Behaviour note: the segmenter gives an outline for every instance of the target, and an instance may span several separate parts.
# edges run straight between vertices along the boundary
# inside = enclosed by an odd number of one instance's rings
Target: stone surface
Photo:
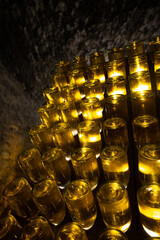
[[[59,60],[66,59],[70,60],[76,56],[89,54],[97,50],[104,51],[107,61],[107,49],[119,46],[125,46],[131,41],[144,39],[147,45],[152,36],[160,35],[160,8],[156,1],[137,0],[133,1],[121,0],[116,0],[112,1],[106,0],[101,1],[95,0],[84,1],[80,0],[71,1],[63,0],[56,1],[52,0],[12,0],[3,0],[0,4],[0,86],[1,116],[0,120],[1,140],[0,148],[1,152],[0,184],[4,184],[12,178],[16,173],[16,160],[19,153],[31,145],[28,135],[29,129],[40,121],[37,112],[38,107],[45,103],[42,95],[43,91],[51,85],[50,81],[48,77],[51,71],[55,71],[55,65]]]
[[[23,150],[32,146],[29,137],[28,132],[31,127],[36,124],[40,122],[39,117],[37,111],[40,103],[34,100],[25,89],[22,83],[18,82],[15,77],[8,73],[8,72],[4,66],[0,65],[0,98],[1,102],[0,113],[1,118],[0,127],[1,138],[0,151],[1,156],[0,161],[0,184],[1,186],[14,178],[17,168],[17,157]]]

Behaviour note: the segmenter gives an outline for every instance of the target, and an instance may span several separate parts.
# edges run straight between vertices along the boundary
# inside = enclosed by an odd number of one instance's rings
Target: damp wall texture
[[[16,163],[17,157],[22,150],[31,146],[28,134],[29,129],[40,122],[38,115],[37,110],[44,102],[42,94],[45,89],[52,85],[48,77],[51,71],[55,71],[55,64],[61,60],[70,60],[76,56],[89,54],[97,50],[104,51],[107,61],[107,49],[120,46],[125,46],[130,42],[136,40],[144,40],[146,45],[153,36],[160,35],[160,5],[154,0],[137,0],[133,1],[121,0],[115,0],[111,1],[107,0],[100,1],[96,0],[90,0],[86,1],[78,0],[69,1],[65,0],[38,0],[2,0],[0,3],[0,105],[0,167],[0,184],[4,185],[14,177],[16,173]]]

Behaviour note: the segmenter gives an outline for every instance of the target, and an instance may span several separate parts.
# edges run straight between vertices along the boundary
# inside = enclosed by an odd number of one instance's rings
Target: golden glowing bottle
[[[127,52],[128,58],[132,58],[131,57],[139,55],[145,53],[145,50],[144,41],[135,41],[131,43],[130,43],[126,46],[126,50]]]
[[[29,220],[35,217],[39,214],[39,211],[35,204],[33,200],[32,191],[32,189],[30,185],[26,179],[24,178],[17,178],[13,180],[13,181],[6,185],[5,190],[4,188],[3,195],[5,199],[6,199],[10,206],[13,211],[16,212],[17,215],[28,220]]]
[[[155,182],[160,183],[160,145],[156,144],[145,144],[138,152],[138,164],[139,176],[142,184],[146,184],[151,182]]]
[[[100,209],[103,219],[104,222],[108,229],[109,228],[115,228],[123,232],[125,232],[129,229],[131,222],[132,217],[131,212],[130,205],[128,197],[127,189],[120,183],[115,181],[109,181],[105,183],[98,189],[97,194],[97,198]]]
[[[86,180],[82,179],[78,179],[71,182],[66,188],[64,194],[64,198],[66,202],[67,206],[67,207],[72,218],[72,220],[77,222],[86,230],[90,229],[94,224],[97,216],[97,210],[96,203],[94,199],[93,194],[91,190],[90,185]]]
[[[115,47],[115,48],[108,50],[108,55],[109,61],[117,60],[122,59],[124,59],[125,58],[124,53],[124,48],[120,47],[119,48]]]
[[[84,84],[84,90],[86,98],[95,97],[99,99],[103,104],[104,100],[104,96],[102,86],[100,82],[100,80],[96,79],[94,79],[89,81],[85,83]]]
[[[154,237],[160,237],[160,185],[155,183],[150,183],[152,184],[144,185],[138,189],[137,196],[138,204],[140,216],[142,226],[149,236]]]
[[[43,164],[46,170],[51,177],[56,180],[57,183],[59,187],[63,189],[70,182],[71,176],[71,172],[70,167],[68,163],[65,158],[65,156],[61,148],[52,148],[44,153],[42,156]]]
[[[87,64],[85,56],[79,56],[75,57],[72,61],[73,70],[74,69],[82,69],[85,73],[85,70],[87,66]]]
[[[60,92],[62,88],[68,85],[67,78],[67,76],[65,74],[61,73],[56,73],[54,76],[54,81],[56,88],[57,86]]]
[[[82,83],[85,83],[86,80],[85,77],[84,71],[80,69],[74,69],[72,72],[72,74],[75,80],[75,82],[79,88],[80,87],[84,84]]]
[[[63,99],[61,93],[58,89],[58,87],[51,87],[53,88],[46,89],[43,93],[43,95],[48,105],[49,104],[54,104],[56,106],[62,103],[63,103]]]
[[[72,100],[70,101],[65,102],[59,106],[59,108],[61,112],[62,120],[65,122],[70,123],[71,126],[73,130],[73,135],[76,135],[77,133],[77,127],[79,120],[79,115],[77,110],[75,106],[75,102]]]
[[[135,143],[137,147],[137,148],[141,148],[144,144],[154,143],[158,143],[159,141],[159,121],[156,117],[148,115],[143,115],[136,117],[132,122],[133,134]]]
[[[102,232],[101,234],[98,238],[98,240],[127,240],[127,237],[124,233],[117,229],[111,228],[106,229],[108,230],[104,230],[103,234]]]
[[[84,121],[85,120],[98,120],[96,121],[102,122],[103,120],[103,112],[102,114],[103,109],[101,104],[98,98],[92,97],[90,98],[89,98],[82,100],[81,105],[80,104],[81,108]]]
[[[84,98],[85,97],[84,92],[83,85],[86,81],[85,71],[84,73],[83,69],[79,68],[81,69],[75,69],[72,71],[72,75],[76,85],[77,85],[79,89],[81,94],[81,98]],[[73,83],[73,80],[72,81]]]
[[[152,90],[151,80],[150,73],[149,71],[140,71],[129,75],[128,79],[129,81],[130,90],[131,94],[135,92],[141,92],[145,91]]]
[[[128,149],[129,142],[128,139],[128,134],[127,125],[125,119],[117,117],[113,117],[106,120],[103,125],[103,131],[106,145],[118,145],[123,147],[127,149]]]
[[[127,122],[128,118],[128,112],[127,97],[126,95],[116,94],[115,95],[111,95],[105,98],[105,110],[106,118],[109,119],[107,118],[117,117],[124,118]]]
[[[123,185],[127,187],[127,183],[128,185],[130,175],[129,166],[128,162],[127,153],[125,149],[119,146],[111,145],[112,146],[108,146],[103,149],[100,156],[103,170],[105,179],[106,181],[111,180],[115,180],[120,182],[124,184]]]
[[[50,178],[41,181],[35,185],[34,184],[33,191],[33,197],[36,204],[39,209],[42,213],[50,222],[56,226],[60,224],[64,219],[66,213],[66,209],[64,200],[61,192],[55,180]]]
[[[54,240],[55,238],[55,236],[48,222],[44,217],[40,216],[38,217],[33,219],[24,226],[23,231],[21,236],[21,240]]]
[[[80,112],[80,103],[82,100],[81,94],[79,89],[77,85],[75,84],[69,84],[69,85],[64,87],[61,92],[62,92],[62,96],[64,100],[65,101],[69,101],[74,100],[76,108],[79,114]]]
[[[145,53],[140,55],[134,56],[128,59],[129,69],[129,73],[132,74],[138,72],[145,71],[149,71],[148,60],[147,56]]]
[[[99,174],[99,169],[96,157],[96,153],[95,153],[94,149],[92,149],[87,147],[83,147],[76,150],[74,150],[71,156],[71,160],[75,174],[76,174],[77,179],[86,179],[89,183],[91,187],[91,191],[92,190],[96,188],[98,184],[99,178],[100,172]]]
[[[46,104],[48,105],[44,105],[38,109],[38,112],[42,123],[43,123],[49,128],[53,126],[55,124],[61,121],[61,115],[57,108],[56,108],[54,104]]]
[[[100,51],[101,52],[94,52],[94,53],[89,55],[89,60],[90,58],[91,65],[104,65],[105,63],[105,61],[104,52]]]
[[[76,222],[68,222],[70,223],[66,223],[64,226],[63,225],[60,229],[56,237],[56,240],[88,240],[87,236],[84,229]]]
[[[149,115],[156,116],[156,112],[155,97],[155,93],[153,91],[149,90],[144,90],[146,91],[141,91],[132,93],[131,97],[132,111],[132,117],[133,119],[138,116],[143,115]]]
[[[102,147],[102,143],[100,131],[100,127],[98,123],[99,122],[87,120],[85,121],[83,121],[78,124],[78,135],[81,146],[85,147],[89,147],[93,148],[96,152],[97,155],[99,155]]]
[[[47,172],[46,172],[42,163],[42,161],[40,153],[37,148],[31,148],[33,149],[26,150],[20,154],[19,159],[18,157],[18,162],[20,166],[23,171],[24,174],[28,180],[34,183],[36,183],[48,177]]]
[[[116,76],[123,76],[126,81],[126,70],[125,63],[125,59],[118,59],[120,60],[115,60],[106,62],[106,68],[108,76],[108,78]]]
[[[106,78],[105,76],[105,72],[104,65],[91,65],[89,68],[90,71],[92,72],[94,80],[95,79],[99,79],[100,82],[102,86],[103,87],[105,83]]]
[[[112,95],[123,94],[121,95],[126,95],[127,93],[126,87],[125,80],[123,76],[113,76],[115,77],[111,77],[106,80],[106,92],[108,96]]]
[[[63,150],[65,154],[66,159],[69,160],[70,160],[71,153],[76,146],[75,138],[74,137],[72,132],[72,128],[70,124],[65,122],[62,122],[55,125],[55,126],[51,128],[51,132],[53,137],[55,141],[55,145]]]
[[[50,148],[54,147],[55,146],[53,137],[52,136],[49,128],[44,124],[39,124],[41,125],[37,125],[31,128],[29,132],[30,137],[33,144],[36,149],[37,147],[41,154],[42,153],[43,153]]]

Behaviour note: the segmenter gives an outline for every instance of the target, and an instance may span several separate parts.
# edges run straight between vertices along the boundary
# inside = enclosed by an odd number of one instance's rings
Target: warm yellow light
[[[160,218],[160,209],[158,208],[150,207],[150,208],[144,205],[140,206],[142,205],[139,205],[139,209],[140,213],[144,215],[144,216],[149,218],[151,219],[158,220],[159,222]],[[152,200],[151,201],[152,203]]]
[[[79,77],[81,78],[76,78],[76,83],[78,86],[83,84],[84,82],[85,84],[85,78],[83,77]]]
[[[139,65],[140,59],[138,58],[136,58],[136,71],[134,72],[140,72],[146,70],[144,68],[140,67],[140,63]]]
[[[160,90],[160,83],[158,83],[156,84],[157,90]]]
[[[159,237],[160,235],[160,234],[152,231],[148,229],[143,225],[143,227],[147,234],[152,237]]]
[[[92,98],[88,98],[84,100],[83,100],[81,104],[82,114],[84,118],[84,120],[92,120],[90,119],[94,120],[97,119],[97,120],[102,118],[103,117],[102,114],[103,108],[102,110],[101,104],[98,98],[90,97]]]
[[[141,84],[136,88],[132,90],[135,92],[139,92],[137,91],[143,92],[141,91],[149,90],[149,86],[148,85]]]
[[[86,138],[83,134],[79,134],[79,138],[82,139],[83,142],[96,142],[101,141],[101,139],[100,135],[90,137]]]
[[[105,76],[104,75],[100,75],[99,78],[100,82],[103,83],[105,82]]]
[[[97,109],[96,114],[97,116],[102,117],[102,109],[98,110]]]
[[[101,94],[97,94],[94,96],[100,100],[103,100],[104,99],[104,95],[103,94],[99,95]]]
[[[114,167],[114,171],[120,173],[124,173],[128,171],[129,170],[129,166],[128,163],[123,163],[125,164],[119,164]],[[106,168],[106,172],[111,173],[109,172],[113,172],[113,165],[110,165],[112,164],[108,161],[104,162],[104,168]]]
[[[123,75],[117,72],[112,72],[110,76],[111,77],[120,76]]]
[[[79,91],[77,91],[74,97],[75,97],[76,102],[82,101],[81,100],[81,95]]]
[[[76,136],[78,133],[79,132],[75,129],[72,129],[72,132],[73,136]]]
[[[158,173],[160,172],[157,173],[158,170],[159,172],[159,166],[158,168],[157,166],[157,171],[152,171],[152,165],[150,166],[146,166],[148,165],[141,162],[139,162],[139,172],[145,175],[149,175],[152,180],[152,182],[156,182],[159,174]]]
[[[89,115],[87,113],[83,113],[83,116],[86,117]]]
[[[137,68],[135,72],[140,72],[146,70],[142,68],[141,68],[138,63]]]
[[[113,100],[117,100],[119,96],[119,95],[114,94],[110,94],[113,95]]]
[[[77,110],[72,110],[71,112],[71,116],[74,118],[78,118],[78,114]]]
[[[81,133],[78,134],[79,138],[82,138],[83,136],[83,134],[79,134]]]
[[[110,95],[114,95],[118,94],[125,95],[126,93],[126,91],[118,90],[116,90],[112,92],[111,91]]]
[[[91,111],[92,112],[88,111],[87,113],[83,113],[83,116],[89,119],[94,119],[93,115],[95,115],[99,117],[100,119],[102,116],[102,109],[98,110],[99,109],[95,110],[93,111],[95,112]]]
[[[95,94],[91,93],[91,94],[87,96],[87,98],[94,97],[98,98],[100,101],[104,99],[104,95],[102,94]]]
[[[103,100],[104,99],[104,95],[103,94],[99,95],[101,94],[96,94],[96,96],[94,96],[100,100]]]
[[[155,70],[154,68],[155,72],[160,69],[160,65],[156,65],[155,63]]]
[[[120,229],[122,232],[126,232],[128,230],[131,223],[131,222],[130,220],[127,224],[123,225]]]
[[[152,168],[148,167],[142,163],[139,163],[139,171],[145,174],[151,174],[151,169]]]
[[[124,164],[121,166],[120,166],[118,170],[120,171],[118,172],[125,172],[129,170],[129,166],[127,162],[126,164]]]
[[[89,138],[89,142],[96,142],[101,140],[100,136],[94,136]]]

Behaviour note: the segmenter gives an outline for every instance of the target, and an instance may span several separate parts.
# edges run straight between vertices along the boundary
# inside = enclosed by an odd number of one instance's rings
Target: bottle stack
[[[88,56],[89,65],[86,56],[77,56],[71,61],[60,61],[56,66],[58,71],[50,76],[52,87],[44,90],[43,94],[46,104],[37,109],[42,124],[31,127],[29,135],[34,148],[24,150],[16,161],[22,170],[24,177],[18,177],[7,185],[0,199],[0,239],[24,239],[66,240],[73,239],[79,240],[96,239],[134,239],[138,236],[160,237],[160,136],[159,125],[160,111],[159,107],[160,93],[160,40],[157,36],[149,44],[151,50],[147,53],[143,41],[130,43],[124,48],[115,48],[108,50],[108,57],[109,61],[105,61],[104,52],[94,52]],[[144,230],[136,230],[140,220]],[[139,208],[137,216],[132,212]]]

